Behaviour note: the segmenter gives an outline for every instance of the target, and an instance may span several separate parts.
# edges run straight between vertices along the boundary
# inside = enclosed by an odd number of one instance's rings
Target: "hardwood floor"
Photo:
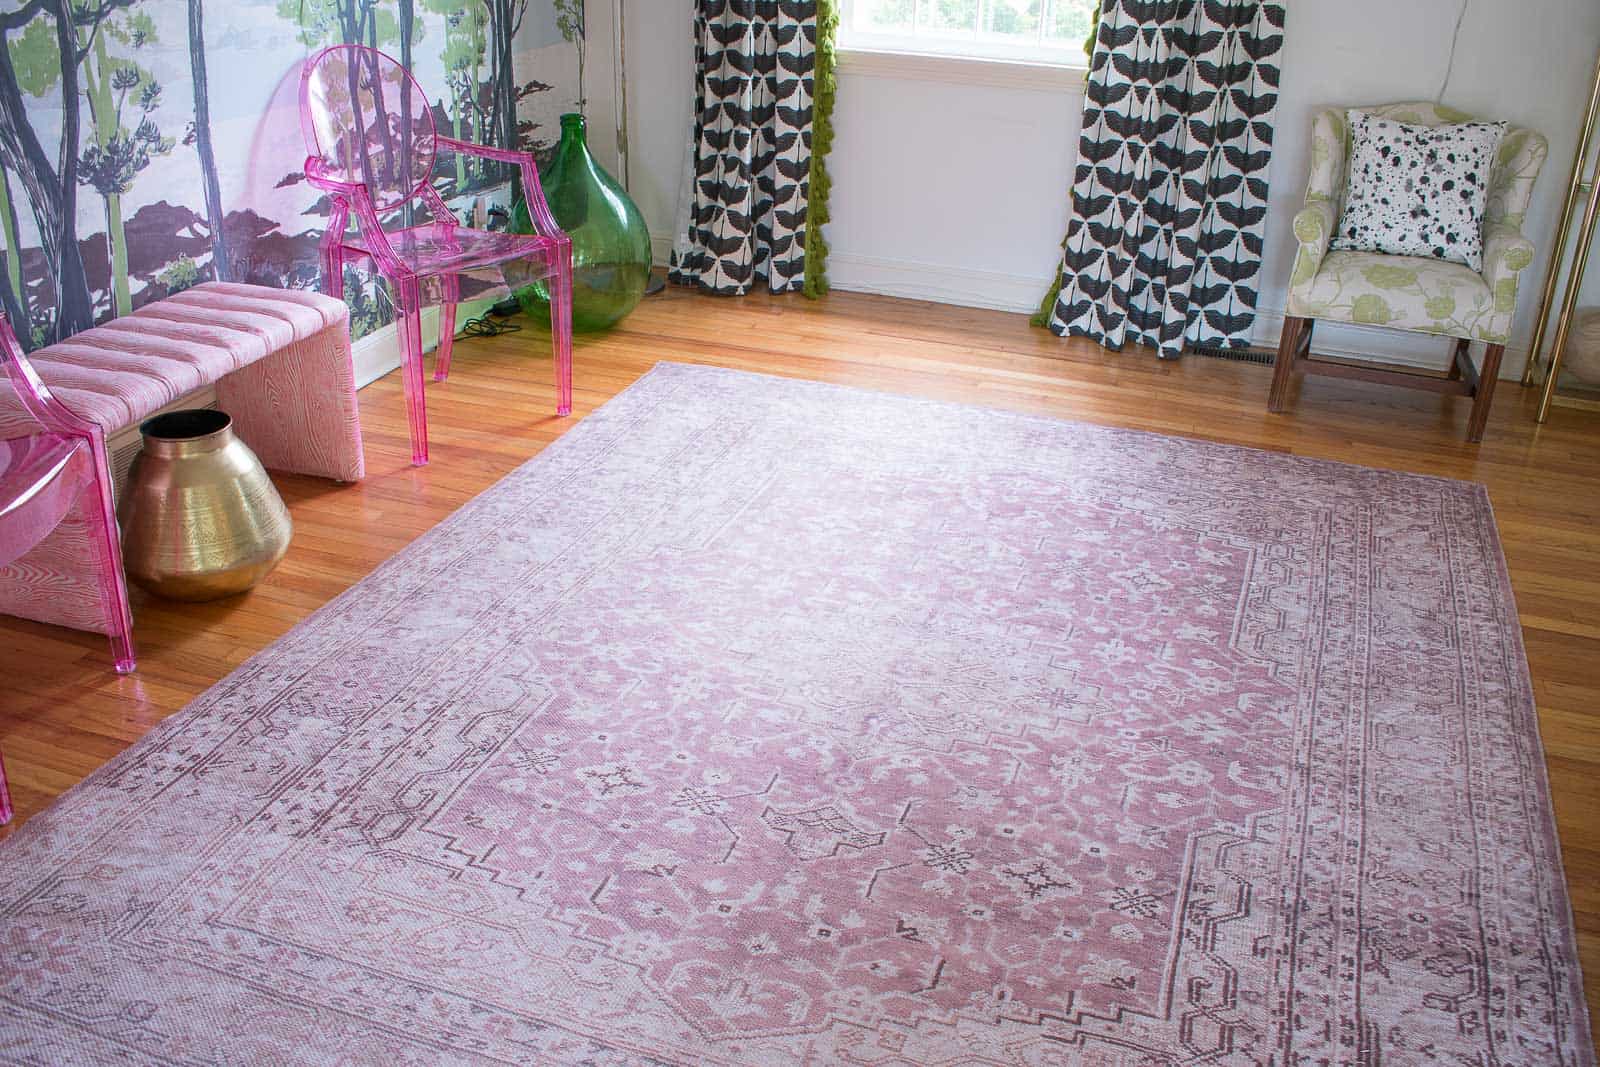
[[[1319,377],[1291,390],[1286,415],[1266,413],[1271,368],[1195,357],[1164,364],[1142,349],[1119,355],[1029,328],[1022,316],[847,294],[812,302],[796,297],[726,300],[675,290],[650,298],[617,332],[578,343],[574,418],[556,420],[546,335],[535,329],[494,339],[458,342],[451,381],[428,391],[434,463],[411,469],[399,379],[395,373],[361,392],[369,477],[346,488],[299,476],[277,478],[296,523],[295,543],[281,566],[252,594],[209,605],[177,605],[134,596],[141,669],[126,679],[112,674],[102,638],[0,618],[0,737],[21,822],[284,632],[662,360],[709,363],[758,372],[824,380],[1485,482],[1489,486],[1512,575],[1533,677],[1592,1011],[1600,1019],[1600,415],[1557,409],[1543,428],[1533,423],[1534,393],[1503,382],[1481,447],[1463,442],[1470,401]]]

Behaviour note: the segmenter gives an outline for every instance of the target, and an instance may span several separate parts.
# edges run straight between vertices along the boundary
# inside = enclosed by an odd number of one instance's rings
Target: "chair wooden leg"
[[[1269,412],[1277,413],[1283,411],[1295,366],[1308,342],[1313,320],[1305,317],[1285,316],[1275,363],[1273,379],[1268,404]]]
[[[1468,443],[1476,443],[1482,440],[1499,374],[1500,365],[1504,351],[1504,344],[1490,344],[1486,349],[1468,425],[1467,438]]]

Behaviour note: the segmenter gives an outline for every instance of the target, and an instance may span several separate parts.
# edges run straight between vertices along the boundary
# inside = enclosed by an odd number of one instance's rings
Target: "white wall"
[[[1078,137],[1081,91],[1057,86],[1029,88],[867,73],[847,58],[842,66],[835,118],[830,274],[834,287],[1017,310],[1032,310],[1054,269]],[[1271,186],[1258,339],[1270,343],[1278,329],[1293,245],[1290,223],[1304,192],[1309,117],[1316,106],[1434,98],[1441,86],[1459,0],[1296,0],[1290,7]],[[1537,128],[1549,138],[1552,150],[1525,229],[1542,253],[1549,248],[1600,37],[1600,5],[1593,0],[1469,0],[1446,102],[1464,110]],[[626,8],[632,152],[632,191],[657,238],[658,255],[669,246],[692,115],[691,0],[622,0]],[[1445,361],[1446,342],[1408,338],[1391,330],[1319,329],[1319,347],[1403,359]],[[1522,278],[1518,326],[1506,363],[1507,375],[1519,374],[1545,264],[1542,255]],[[590,0],[596,42],[609,30],[611,0]],[[597,42],[595,86],[612,75]],[[1599,270],[1592,272],[1586,296],[1600,304]]]
[[[694,85],[692,33],[692,0],[622,0],[627,52],[630,164],[629,191],[649,223],[659,263],[666,263],[691,132]],[[618,0],[588,0],[586,11],[591,38],[589,87],[591,126],[614,113],[616,80],[614,56]],[[615,144],[603,144],[600,135],[591,136],[591,147],[601,163],[621,180],[623,174]]]
[[[1030,312],[1038,305],[1054,272],[1067,220],[1067,192],[1075,159],[1082,105],[1081,88],[1028,88],[877,73],[866,63],[848,60],[842,63],[835,123],[837,141],[828,162],[834,180],[828,273],[835,287]]]

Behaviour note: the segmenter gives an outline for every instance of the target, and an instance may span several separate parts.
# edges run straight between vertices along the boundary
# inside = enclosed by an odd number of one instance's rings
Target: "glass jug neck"
[[[586,123],[582,114],[572,113],[561,115],[560,122],[561,128],[560,147],[564,148],[583,145],[586,140]]]

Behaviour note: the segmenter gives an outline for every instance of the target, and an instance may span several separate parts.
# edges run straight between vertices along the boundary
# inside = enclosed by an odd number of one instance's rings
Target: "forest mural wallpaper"
[[[301,62],[327,43],[356,42],[378,46],[409,66],[431,99],[440,132],[486,143],[547,149],[558,134],[557,116],[575,105],[576,53],[561,37],[553,0],[0,0],[0,233],[4,234],[0,300],[29,348],[46,344],[212,277],[283,287],[317,287],[317,246],[328,204],[303,181],[297,98]],[[435,175],[449,203],[465,212],[480,198],[503,203],[510,194],[505,167],[477,160],[446,158]],[[387,298],[374,277],[346,281],[357,336],[390,320]]]

